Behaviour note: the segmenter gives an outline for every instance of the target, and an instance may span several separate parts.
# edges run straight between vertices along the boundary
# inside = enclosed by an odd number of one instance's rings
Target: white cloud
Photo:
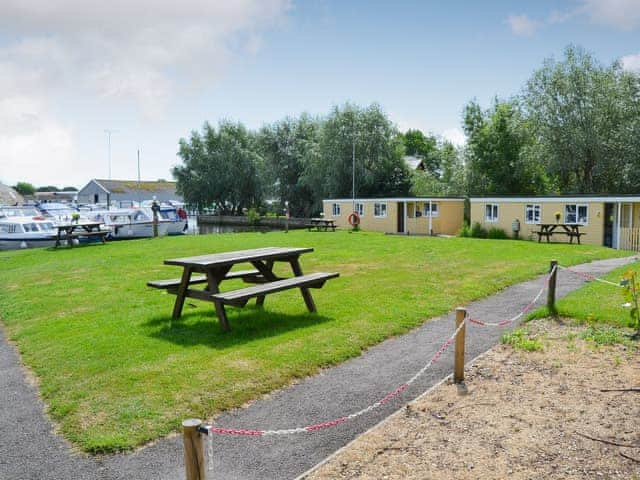
[[[593,23],[601,24],[623,30],[632,30],[640,26],[640,0],[584,0],[581,10],[588,16]]]
[[[634,72],[640,73],[640,53],[634,54],[623,56],[621,59],[623,69]]]
[[[111,99],[135,100],[148,115],[158,115],[178,86],[211,84],[217,80],[234,55],[254,54],[259,50],[261,33],[282,21],[288,9],[287,0],[244,0],[229,2],[216,2],[209,0],[154,0],[95,2],[80,0],[4,0],[0,28],[10,41],[0,51],[0,61],[14,70],[13,80],[21,84],[24,77],[36,77],[40,86],[80,89]]]
[[[520,36],[532,36],[538,28],[539,24],[535,21],[531,19],[526,15],[522,14],[523,15],[511,15],[507,18],[507,22],[513,33]]]

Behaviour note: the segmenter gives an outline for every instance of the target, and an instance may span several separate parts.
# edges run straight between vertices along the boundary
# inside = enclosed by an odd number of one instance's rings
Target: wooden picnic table
[[[100,239],[103,244],[105,243],[105,237],[111,232],[108,230],[100,230],[101,222],[77,222],[79,223],[62,224],[56,225],[57,231],[55,238],[56,239],[55,248],[59,247],[62,243],[62,240],[66,240],[69,247],[73,247],[73,239],[83,237],[90,238],[92,237]]]
[[[181,315],[186,297],[213,302],[222,328],[227,331],[230,329],[224,305],[243,307],[250,298],[256,298],[256,304],[262,306],[266,295],[291,288],[299,288],[309,312],[316,312],[316,306],[308,288],[321,288],[328,279],[338,277],[339,273],[327,273],[321,272],[304,275],[299,262],[300,254],[312,252],[313,248],[268,247],[263,248],[212,254],[190,257],[165,260],[166,265],[180,266],[184,269],[181,278],[147,282],[148,287],[164,289],[176,296],[172,315],[172,319],[178,319]],[[255,283],[255,286],[224,292],[220,292],[220,283],[230,279],[241,279],[247,283]],[[290,264],[294,276],[290,278],[279,278],[273,271],[275,262],[286,262]],[[233,266],[244,263],[250,263],[254,269],[231,272]],[[204,289],[190,288],[197,284],[206,284]],[[200,273],[205,275],[192,277],[192,273]]]
[[[314,228],[318,231],[327,231],[330,229],[335,232],[336,227],[334,219],[316,218],[311,218],[308,226],[309,231],[313,230]]]
[[[548,244],[550,241],[550,237],[557,234],[566,235],[569,237],[569,243],[573,243],[573,238],[577,238],[577,243],[580,244],[580,236],[587,234],[578,229],[583,225],[577,224],[564,224],[556,223],[554,224],[540,224],[537,226],[541,229],[533,232],[538,235],[538,242],[541,242],[542,237],[546,237]]]

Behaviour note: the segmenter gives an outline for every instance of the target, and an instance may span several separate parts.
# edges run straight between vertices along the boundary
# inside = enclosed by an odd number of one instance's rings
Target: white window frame
[[[588,204],[564,204],[564,223],[569,224],[588,225]],[[568,216],[569,216],[568,211],[569,206],[575,208],[575,221],[569,221]],[[584,208],[585,212],[584,217],[585,221],[579,221],[580,217],[580,208]]]
[[[433,203],[430,204],[425,202],[424,206],[423,215],[426,217],[430,217],[434,218],[439,216],[439,207],[438,203],[431,202]],[[429,208],[431,204],[431,211],[430,212]]]
[[[374,203],[374,217],[377,218],[386,218],[387,216],[388,211],[387,204],[386,202],[381,202],[379,203]]]
[[[341,216],[341,205],[338,203],[333,203],[332,206],[332,215],[333,217],[337,217]]]
[[[364,203],[358,202],[356,202],[355,205],[355,213],[357,213],[359,217],[364,217],[365,213],[365,207]]]
[[[491,204],[487,203],[489,204],[485,204],[485,221],[490,223],[494,223],[498,222],[499,216],[499,205],[497,204]],[[492,210],[488,216],[487,212],[487,208],[488,207]]]
[[[525,224],[541,224],[541,204],[526,204],[525,209]],[[529,220],[529,212],[532,212],[532,220]]]

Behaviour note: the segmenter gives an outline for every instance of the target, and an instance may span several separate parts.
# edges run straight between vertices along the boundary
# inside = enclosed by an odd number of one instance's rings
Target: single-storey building
[[[520,238],[538,240],[538,236],[535,232],[540,231],[540,224],[554,224],[579,225],[579,231],[585,234],[581,239],[582,243],[606,246],[619,249],[640,250],[640,195],[563,195],[561,196],[504,196],[470,197],[470,219],[472,224],[479,223],[486,228],[501,228],[508,234],[513,235],[514,221],[518,221],[520,228]]]
[[[154,196],[158,202],[164,202],[175,201],[182,202],[182,198],[176,193],[176,182],[162,181],[111,180],[93,179],[77,193],[77,200],[79,204],[95,204],[99,203],[111,205],[118,205],[128,202],[141,202],[147,200],[152,200]]]
[[[348,217],[355,211],[360,217],[360,227],[364,230],[397,233],[425,235],[456,235],[462,226],[464,219],[464,198],[458,197],[425,197],[415,198],[344,199],[329,199],[323,200],[323,212],[324,218],[334,220],[337,226],[343,228],[350,228]]]

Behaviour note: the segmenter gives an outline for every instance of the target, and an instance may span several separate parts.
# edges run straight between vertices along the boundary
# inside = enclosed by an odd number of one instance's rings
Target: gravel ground
[[[353,442],[304,479],[308,480],[345,479],[533,479],[640,479],[640,405],[638,392],[604,392],[600,389],[640,388],[640,356],[636,347],[621,345],[597,347],[579,336],[588,327],[571,325],[542,319],[525,326],[530,336],[541,339],[545,351],[524,352],[507,345],[497,346],[466,370],[467,395],[460,395],[455,385],[448,383],[421,397]],[[634,447],[623,447],[606,443],[602,440]]]
[[[180,437],[166,438],[133,453],[103,457],[89,457],[75,453],[55,432],[33,385],[29,383],[15,351],[0,334],[0,479],[183,479],[182,442]],[[331,420],[358,410],[383,397],[419,370],[453,331],[453,314],[431,321],[403,336],[385,341],[357,358],[308,378],[243,408],[228,412],[215,419],[217,425],[234,428],[272,429],[289,428]],[[236,479],[281,479],[297,477],[387,417],[407,401],[413,399],[451,373],[453,352],[449,351],[397,400],[353,421],[317,433],[283,437],[244,437],[216,436],[213,478]],[[507,288],[496,295],[469,305],[468,309],[475,318],[492,321],[508,318],[526,306],[544,283],[542,277]],[[482,329],[472,325],[467,330],[466,359],[474,358],[496,344],[501,333],[494,329]],[[630,257],[595,262],[576,267],[580,271],[600,275],[636,259]],[[567,272],[559,272],[558,297],[579,287],[584,280]]]

